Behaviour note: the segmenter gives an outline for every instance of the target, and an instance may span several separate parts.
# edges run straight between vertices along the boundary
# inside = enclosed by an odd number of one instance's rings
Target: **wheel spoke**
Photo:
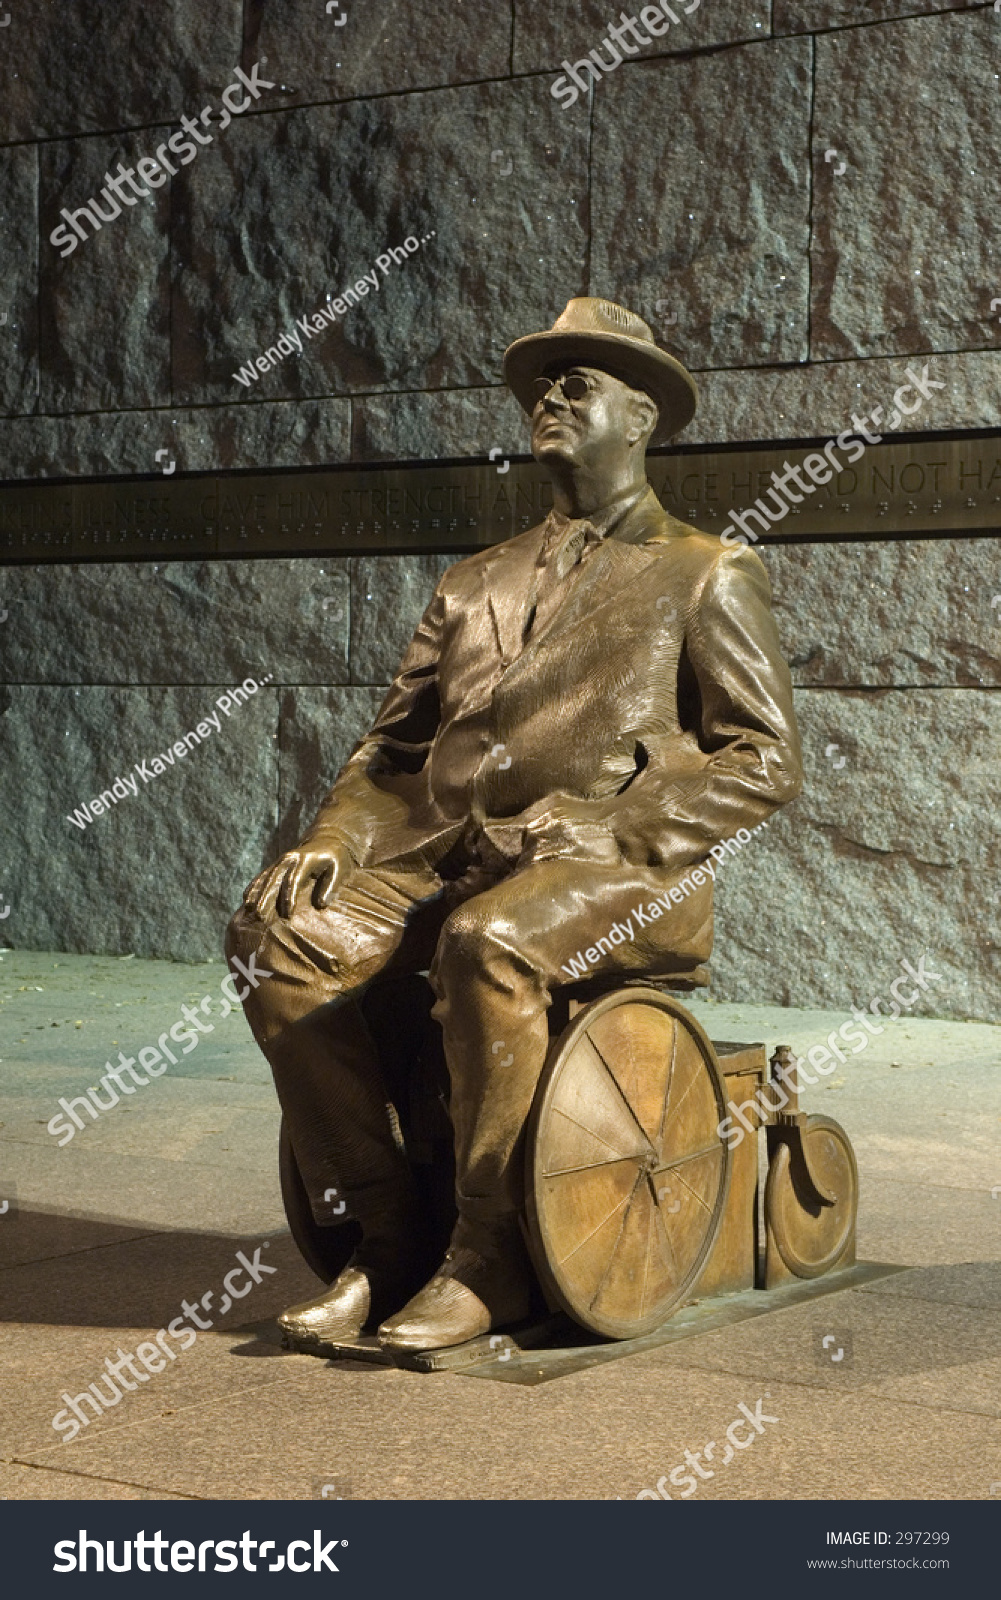
[[[705,1211],[711,1215],[713,1209],[691,1186],[679,1171],[676,1174],[678,1180],[689,1192],[697,1202]]]
[[[635,1182],[628,1196],[618,1202],[607,1211],[600,1221],[585,1237],[581,1239],[567,1255],[561,1258],[560,1265],[564,1265],[598,1233],[607,1223],[617,1210],[627,1211],[635,1188]]]
[[[670,1266],[673,1276],[677,1279],[679,1274],[676,1254],[659,1202],[655,1208],[657,1220],[663,1240],[667,1247],[668,1254],[670,1258]]]
[[[670,1108],[672,1118],[675,1117],[696,1083],[699,1081],[697,1076],[693,1075],[680,1098],[674,1106]],[[667,1116],[667,1106],[665,1109],[665,1124]],[[661,1146],[663,1149],[663,1136],[662,1134]]]
[[[672,1161],[666,1162],[655,1169],[655,1175],[659,1175],[664,1172],[673,1170],[687,1163],[719,1152],[720,1146],[718,1142],[690,1154],[681,1156]]]
[[[637,1189],[643,1180],[643,1174],[639,1172],[631,1192],[622,1208],[622,1217],[617,1238],[611,1251],[604,1271],[590,1302],[591,1309],[593,1308],[601,1293],[615,1260],[616,1248],[621,1238]]]
[[[632,1120],[635,1124],[648,1150],[652,1153],[656,1153],[645,1130],[628,1100],[619,1085],[614,1073],[598,1046],[588,1032],[586,1036],[590,1045],[599,1059],[622,1104],[627,1110]]]
[[[607,1166],[615,1165],[624,1160],[638,1159],[619,1155],[611,1155],[606,1159],[563,1168],[545,1171],[542,1175],[546,1180],[583,1172],[600,1170]]]
[[[676,1022],[673,1018],[671,1057],[658,1131],[658,1147],[662,1150],[665,1123],[672,1089],[677,1058],[677,1047],[679,1030]]]
[[[590,1137],[606,1147],[613,1154],[608,1158],[612,1160],[619,1160],[624,1158],[623,1153],[615,1151],[615,1147],[604,1137],[560,1107],[557,1114]],[[583,1166],[596,1165],[604,1163],[584,1163]],[[568,1168],[567,1170],[577,1170],[577,1168]]]

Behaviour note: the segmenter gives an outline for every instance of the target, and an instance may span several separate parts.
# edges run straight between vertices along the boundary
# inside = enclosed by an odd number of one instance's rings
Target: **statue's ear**
[[[653,399],[643,391],[634,391],[634,414],[636,430],[635,443],[642,439],[648,439],[656,427],[659,417],[659,409]]]

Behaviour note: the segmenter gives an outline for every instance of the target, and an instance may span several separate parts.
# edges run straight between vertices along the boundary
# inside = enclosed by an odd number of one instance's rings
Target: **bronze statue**
[[[695,414],[696,386],[638,316],[604,299],[574,298],[550,331],[518,339],[504,354],[504,377],[532,421],[532,453],[553,474],[554,508],[542,525],[453,565],[440,581],[374,724],[345,766],[300,845],[254,879],[230,927],[226,953],[270,975],[249,989],[245,1012],[271,1066],[297,1160],[318,1221],[332,1188],[362,1226],[361,1244],[329,1290],[278,1319],[301,1349],[355,1336],[376,1323],[384,1346],[423,1351],[457,1344],[526,1316],[533,1276],[518,1223],[525,1122],[547,1053],[550,997],[578,973],[656,980],[680,991],[705,983],[712,940],[712,846],[761,820],[800,791],[802,777],[789,674],[780,652],[763,564],[749,548],[731,548],[666,514],[645,478],[647,444],[673,436]],[[428,1260],[426,1231],[359,996],[377,976],[429,970],[451,1083],[458,1220],[444,1261]]]

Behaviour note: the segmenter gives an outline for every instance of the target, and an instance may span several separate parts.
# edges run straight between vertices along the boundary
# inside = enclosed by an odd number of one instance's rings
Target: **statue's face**
[[[598,368],[569,363],[549,369],[538,381],[539,398],[532,414],[531,448],[534,456],[541,464],[600,467],[619,463],[636,438],[638,392],[620,379]]]

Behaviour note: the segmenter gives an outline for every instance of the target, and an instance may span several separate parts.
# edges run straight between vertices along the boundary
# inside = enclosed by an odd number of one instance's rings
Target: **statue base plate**
[[[458,1346],[428,1351],[388,1351],[372,1335],[298,1351],[325,1359],[366,1363],[426,1373],[449,1371],[468,1376],[532,1386],[587,1368],[689,1338],[755,1317],[850,1289],[908,1270],[904,1265],[860,1262],[814,1279],[795,1279],[768,1289],[751,1289],[697,1301],[683,1307],[657,1330],[632,1340],[609,1341],[588,1334],[561,1314],[538,1319],[498,1333],[484,1335]]]
[[[485,1363],[505,1364],[523,1353],[544,1346],[551,1349],[554,1341],[579,1336],[581,1332],[562,1313],[532,1320],[501,1332],[484,1335],[456,1346],[426,1351],[390,1350],[381,1345],[375,1335],[362,1335],[353,1339],[313,1346],[297,1346],[283,1338],[283,1345],[301,1354],[314,1355],[322,1359],[345,1360],[422,1372],[453,1371]]]

